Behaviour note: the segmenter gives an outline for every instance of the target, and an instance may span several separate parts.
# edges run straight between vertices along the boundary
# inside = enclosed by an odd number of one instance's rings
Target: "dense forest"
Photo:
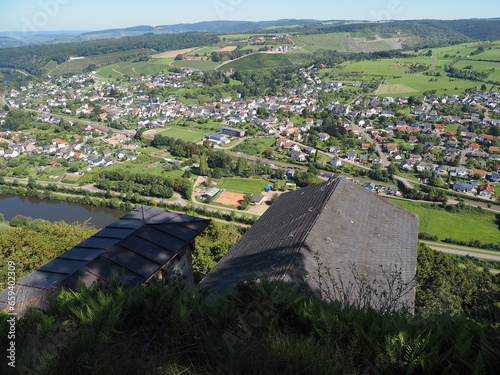
[[[197,33],[174,34],[176,35],[167,34],[157,35],[147,34],[139,36],[116,39],[99,40],[87,42],[60,44],[17,47],[0,49],[0,67],[10,67],[23,69],[35,75],[41,73],[42,69],[49,61],[53,60],[59,63],[66,62],[70,56],[88,56],[140,49],[152,49],[158,51],[165,51],[215,44],[218,40],[217,36]]]

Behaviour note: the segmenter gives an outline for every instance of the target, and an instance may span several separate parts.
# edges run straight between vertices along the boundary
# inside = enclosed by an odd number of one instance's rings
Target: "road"
[[[464,256],[468,255],[472,257],[483,259],[496,261],[500,262],[500,252],[492,250],[479,249],[449,244],[432,242],[428,241],[419,241],[424,243],[430,247],[431,249],[445,253]]]

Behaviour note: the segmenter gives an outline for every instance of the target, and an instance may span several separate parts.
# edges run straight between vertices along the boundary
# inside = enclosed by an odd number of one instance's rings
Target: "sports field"
[[[181,139],[185,141],[197,141],[202,139],[208,131],[204,131],[199,129],[191,129],[186,127],[176,126],[170,126],[162,132],[156,133],[161,135],[166,136],[177,139]]]
[[[224,205],[226,206],[239,207],[241,206],[241,202],[245,199],[245,194],[236,193],[227,191],[225,191],[221,193],[221,194],[214,202],[214,203]]]

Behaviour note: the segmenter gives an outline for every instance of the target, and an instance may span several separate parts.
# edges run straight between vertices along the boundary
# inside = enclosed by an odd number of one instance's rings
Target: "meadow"
[[[293,38],[296,45],[303,50],[311,53],[319,49],[323,49],[336,50],[340,52],[371,52],[397,49],[401,49],[401,38],[383,38],[379,35],[371,33],[362,33],[336,33],[305,35],[301,35]]]
[[[184,60],[174,60],[171,64],[171,66],[186,68],[196,69],[205,71],[209,70],[213,70],[217,68],[220,64],[219,62],[214,62],[210,60],[188,60],[182,59]]]
[[[49,76],[58,76],[69,73],[82,73],[91,64],[100,65],[110,64],[119,60],[124,57],[132,57],[139,54],[149,54],[154,51],[150,49],[137,49],[133,50],[99,55],[90,56],[82,59],[67,61],[61,64],[58,64],[54,61],[49,62],[44,68]]]
[[[290,54],[280,54],[259,53],[250,55],[220,66],[217,70],[224,71],[235,70],[248,71],[268,69],[279,67],[305,64],[310,61],[308,55]]]
[[[258,194],[262,192],[269,182],[263,179],[249,178],[224,178],[217,181],[217,188],[229,190],[237,192]]]
[[[150,61],[138,62],[120,62],[103,67],[96,72],[98,76],[105,79],[107,78],[120,79],[125,76],[136,77],[143,75],[154,75],[164,71],[168,71],[169,65],[174,59],[154,59]]]
[[[420,226],[419,231],[438,236],[441,241],[446,238],[451,238],[455,240],[466,241],[477,239],[484,243],[500,243],[500,230],[498,224],[495,223],[495,213],[485,210],[481,213],[466,212],[462,213],[453,213],[442,209],[432,208],[432,204],[419,203],[395,199],[389,199],[393,202],[418,215],[420,220]]]
[[[273,145],[275,141],[275,138],[250,138],[252,139],[247,139],[243,142],[234,148],[232,151],[237,152],[241,152],[248,155],[255,156],[261,155],[265,150]]]

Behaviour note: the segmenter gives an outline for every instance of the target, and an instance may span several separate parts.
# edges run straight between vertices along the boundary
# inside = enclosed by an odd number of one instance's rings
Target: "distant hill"
[[[304,32],[309,34],[343,32],[371,32],[371,33],[403,35],[412,36],[413,43],[403,47],[413,48],[436,47],[467,42],[485,40],[496,40],[500,39],[500,19],[470,19],[468,20],[422,20],[408,21],[376,22],[356,23],[328,26],[324,24],[317,28],[308,30]]]
[[[159,34],[164,33],[206,32],[214,33],[237,32],[242,32],[250,30],[255,30],[267,27],[283,27],[293,25],[316,24],[322,21],[303,19],[298,20],[294,19],[281,19],[283,20],[253,22],[247,21],[207,21],[195,23],[183,23],[171,25],[161,25],[156,27],[145,25],[136,26],[127,28],[103,30],[84,33],[77,38],[83,40],[87,40],[109,38],[115,38],[138,35],[149,33]]]

